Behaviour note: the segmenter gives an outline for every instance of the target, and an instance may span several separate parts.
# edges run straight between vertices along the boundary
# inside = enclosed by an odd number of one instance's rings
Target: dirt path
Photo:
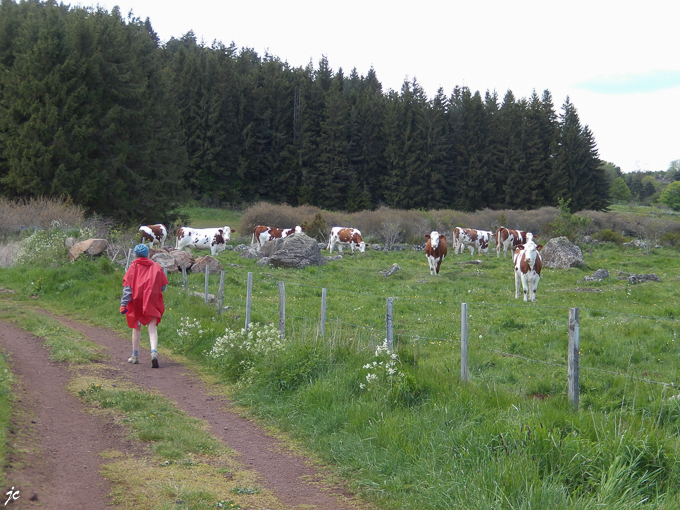
[[[129,453],[139,453],[140,446],[124,439],[124,434],[117,426],[93,415],[84,413],[85,405],[65,389],[70,376],[66,365],[49,361],[41,340],[0,319],[0,348],[10,354],[10,367],[20,380],[16,393],[20,399],[21,413],[19,421],[11,431],[7,488],[1,488],[4,495],[13,486],[20,491],[19,498],[9,503],[6,508],[103,509],[111,504],[107,497],[111,486],[98,472],[100,464],[106,462],[99,454],[106,449],[116,449]],[[64,325],[84,334],[89,341],[106,347],[110,358],[103,363],[123,371],[139,387],[160,393],[172,401],[187,414],[208,421],[213,435],[239,454],[242,464],[260,473],[265,485],[289,508],[336,510],[350,510],[364,507],[353,500],[342,488],[322,485],[319,473],[308,460],[294,454],[252,422],[230,411],[227,399],[210,395],[203,382],[189,373],[186,367],[161,356],[159,369],[151,369],[148,350],[140,351],[140,365],[131,365],[126,362],[130,348],[130,341],[113,331],[85,325],[63,317],[54,317]],[[27,444],[33,445],[32,451],[23,456],[27,461],[14,466],[11,444]]]

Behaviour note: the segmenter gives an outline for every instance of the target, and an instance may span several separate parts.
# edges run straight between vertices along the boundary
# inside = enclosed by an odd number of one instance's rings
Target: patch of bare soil
[[[99,475],[99,466],[107,462],[99,453],[112,448],[135,456],[141,453],[142,445],[125,439],[124,430],[101,417],[87,413],[83,403],[67,391],[69,376],[68,365],[49,361],[41,340],[0,319],[0,346],[9,356],[10,368],[20,381],[15,387],[19,410],[11,431],[9,445],[9,465],[6,470],[8,487],[1,491],[4,495],[13,485],[19,491],[18,498],[7,504],[6,508],[93,509],[112,508],[108,496],[111,488],[107,480]],[[324,483],[319,470],[312,462],[289,449],[254,423],[231,411],[227,399],[210,394],[204,383],[189,372],[186,367],[161,356],[159,369],[152,369],[148,351],[140,351],[140,365],[131,365],[126,362],[130,352],[130,340],[115,332],[82,324],[64,317],[55,317],[63,324],[84,334],[89,341],[105,347],[110,357],[103,364],[123,373],[140,388],[162,394],[189,415],[207,421],[213,435],[240,455],[239,459],[245,466],[258,472],[265,484],[287,508],[346,510],[366,508],[342,488]],[[159,332],[162,346],[162,328]]]

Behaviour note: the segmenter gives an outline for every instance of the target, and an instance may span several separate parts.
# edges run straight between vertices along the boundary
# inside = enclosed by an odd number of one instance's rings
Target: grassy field
[[[235,398],[255,415],[287,431],[336,468],[366,498],[386,508],[527,508],[678,508],[680,474],[679,401],[671,398],[678,393],[680,358],[677,311],[680,264],[677,251],[669,248],[644,250],[607,244],[583,248],[587,268],[543,269],[536,304],[515,300],[512,260],[490,254],[476,256],[448,254],[439,277],[431,276],[422,251],[345,253],[343,259],[303,270],[263,268],[229,250],[217,256],[227,269],[224,313],[184,293],[181,275],[171,274],[166,300],[167,312],[160,329],[160,345],[210,365],[233,389]],[[11,300],[32,300],[55,311],[121,330],[126,328],[117,311],[123,270],[102,259],[52,267],[26,265],[0,270],[0,286],[16,290]],[[567,335],[569,308],[580,308],[580,408],[575,412],[567,399]],[[469,382],[460,380],[461,303],[467,303],[469,342]],[[395,350],[384,352],[386,298],[394,298]],[[286,340],[264,327],[278,324],[279,282],[286,283]],[[252,322],[261,324],[244,333],[247,273],[253,272]],[[623,275],[655,273],[662,281],[631,285]],[[319,334],[322,288],[327,298],[325,335]],[[204,291],[204,275],[189,275],[190,290]],[[611,276],[601,282],[582,281],[598,269],[606,269]],[[403,269],[386,279],[380,273],[395,262]],[[218,277],[212,277],[209,292],[217,294]],[[476,258],[482,264],[466,264]]]

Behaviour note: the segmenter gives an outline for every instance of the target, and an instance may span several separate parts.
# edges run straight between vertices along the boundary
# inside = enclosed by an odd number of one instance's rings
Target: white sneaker
[[[158,357],[158,356],[157,352],[152,352],[151,354],[152,368],[159,368]]]
[[[128,363],[134,364],[138,364],[139,362],[138,356],[134,356],[134,355],[127,359]]]

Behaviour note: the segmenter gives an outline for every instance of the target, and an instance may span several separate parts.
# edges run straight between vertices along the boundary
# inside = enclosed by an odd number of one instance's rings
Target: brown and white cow
[[[433,231],[429,234],[425,234],[425,236],[428,240],[425,249],[425,253],[429,264],[431,275],[439,275],[440,267],[443,260],[447,254],[447,246],[446,237],[444,234],[440,234],[436,231]]]
[[[294,233],[299,233],[305,231],[306,227],[297,226],[294,228],[288,228],[284,229],[266,226],[256,226],[253,230],[253,235],[251,241],[251,245],[257,241],[262,247],[268,240],[284,238]]]
[[[542,258],[539,251],[543,246],[534,244],[532,233],[528,233],[526,242],[522,245],[516,247],[513,257],[515,278],[515,298],[519,299],[519,290],[520,282],[523,289],[525,303],[529,298],[532,302],[536,302],[536,294],[542,268]]]
[[[495,231],[494,236],[496,243],[497,258],[498,256],[499,258],[501,249],[503,249],[504,257],[505,257],[509,248],[513,249],[522,244],[527,240],[527,232],[519,230],[512,230],[501,226]]]
[[[487,253],[489,248],[489,244],[492,237],[493,233],[489,231],[456,227],[453,232],[454,248],[454,254],[462,253],[466,247],[470,250],[471,256],[474,255],[475,249],[477,249],[479,253]]]
[[[327,248],[331,254],[333,249],[337,244],[338,251],[342,253],[342,246],[349,245],[353,253],[357,248],[361,253],[365,252],[366,243],[363,241],[361,233],[358,229],[352,228],[340,227],[332,227],[328,247]]]
[[[141,238],[140,243],[144,244],[148,242],[150,249],[155,244],[159,244],[161,249],[164,247],[164,244],[167,237],[167,228],[162,224],[156,224],[152,225],[143,225],[138,228],[141,234]]]
[[[199,249],[210,249],[212,257],[226,248],[226,242],[230,240],[230,236],[235,230],[227,226],[220,228],[211,228],[197,229],[189,227],[180,227],[177,232],[177,238],[176,249],[182,249],[187,246]]]

